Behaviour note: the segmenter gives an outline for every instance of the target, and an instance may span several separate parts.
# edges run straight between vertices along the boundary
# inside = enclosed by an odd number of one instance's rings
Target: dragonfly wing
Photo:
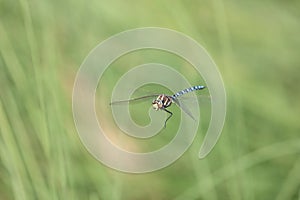
[[[186,96],[188,95],[180,97],[181,100],[189,101],[193,100],[194,101],[198,100],[203,101],[209,101],[211,100],[211,96],[207,94],[201,94],[197,95],[195,96],[197,97],[193,96]]]
[[[125,100],[114,101],[109,104],[111,105],[121,104],[124,103],[133,102],[144,99],[157,97],[159,95],[155,94],[151,94],[153,95],[149,95],[135,98],[131,99]]]
[[[175,103],[188,115],[194,120],[195,120],[195,119],[192,114],[189,110],[185,105],[180,103],[178,100],[179,99],[176,99],[172,98]]]

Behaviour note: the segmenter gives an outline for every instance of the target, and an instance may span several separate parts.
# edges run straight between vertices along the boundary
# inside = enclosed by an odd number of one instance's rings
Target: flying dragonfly
[[[194,86],[180,91],[172,95],[159,94],[155,94],[143,96],[127,100],[123,100],[111,102],[110,105],[112,105],[122,103],[131,102],[143,99],[156,97],[157,98],[152,101],[152,106],[156,111],[161,110],[162,110],[168,113],[169,115],[165,121],[164,123],[164,127],[166,128],[166,124],[168,120],[172,117],[173,113],[167,109],[169,107],[174,103],[179,106],[182,110],[194,120],[196,120],[195,119],[191,113],[184,105],[179,102],[178,98],[187,93],[206,88],[205,86],[199,85],[198,86]]]

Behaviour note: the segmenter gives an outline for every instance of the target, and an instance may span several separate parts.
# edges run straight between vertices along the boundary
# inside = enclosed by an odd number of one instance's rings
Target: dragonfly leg
[[[166,128],[166,124],[168,120],[172,117],[173,113],[168,110],[164,108],[163,110],[171,115],[167,116],[169,117],[165,120],[164,128]]]

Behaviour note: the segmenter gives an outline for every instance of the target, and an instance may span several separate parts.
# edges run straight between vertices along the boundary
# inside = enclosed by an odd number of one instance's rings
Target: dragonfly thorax
[[[157,110],[162,109],[169,107],[172,103],[172,98],[163,94],[161,95],[159,95],[152,103],[152,105],[153,109]]]

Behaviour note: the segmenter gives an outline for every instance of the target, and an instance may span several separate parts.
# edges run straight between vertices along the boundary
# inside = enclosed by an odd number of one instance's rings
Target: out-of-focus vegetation
[[[1,0],[0,5],[0,151],[1,156],[0,169],[0,199],[185,199],[283,199],[300,199],[300,122],[299,84],[300,64],[300,25],[300,1],[273,1],[269,0],[257,1],[218,0],[184,1],[95,1],[73,1]],[[199,133],[191,148],[177,162],[166,168],[156,172],[139,175],[126,174],[109,169],[98,162],[89,154],[81,143],[74,127],[71,106],[71,94],[76,72],[89,51],[102,41],[110,36],[128,29],[146,26],[155,26],[173,29],[189,35],[205,47],[218,65],[226,86],[228,101],[226,123],[220,140],[208,157],[203,160],[197,160],[197,153],[204,136]],[[104,94],[109,96],[112,84],[121,73],[117,71],[107,71]],[[108,116],[107,121],[112,120],[111,113],[101,113]],[[164,140],[170,140],[169,136],[162,136]],[[190,73],[191,80],[195,81],[192,73]],[[169,60],[169,64],[177,64],[173,61]]]

